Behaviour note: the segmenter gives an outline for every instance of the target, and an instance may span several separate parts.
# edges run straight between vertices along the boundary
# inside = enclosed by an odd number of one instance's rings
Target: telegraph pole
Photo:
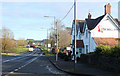
[[[75,29],[75,33],[74,31],[75,36],[74,39],[75,37],[74,42],[75,42],[74,49],[75,47],[74,54],[74,63],[77,63],[76,56],[76,0],[74,0],[74,21]]]
[[[56,58],[56,62],[58,59],[58,23],[56,21],[57,31],[57,49]]]
[[[47,52],[48,50],[48,28],[47,30]]]

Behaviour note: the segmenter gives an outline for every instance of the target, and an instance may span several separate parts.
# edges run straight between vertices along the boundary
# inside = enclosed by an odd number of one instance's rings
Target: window
[[[86,53],[88,53],[88,45],[86,45]]]
[[[81,39],[81,33],[79,33],[79,39]]]
[[[79,51],[79,53],[82,53],[82,48],[80,48]]]
[[[88,36],[88,31],[86,29],[86,39]]]

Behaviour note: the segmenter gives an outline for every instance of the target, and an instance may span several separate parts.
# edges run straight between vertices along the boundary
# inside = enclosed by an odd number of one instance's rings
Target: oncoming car
[[[33,47],[30,47],[29,50],[31,52],[34,50]]]

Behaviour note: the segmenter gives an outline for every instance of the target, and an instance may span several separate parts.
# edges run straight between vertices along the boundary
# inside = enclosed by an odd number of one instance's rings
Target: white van
[[[31,52],[34,50],[33,47],[30,47],[29,50]]]

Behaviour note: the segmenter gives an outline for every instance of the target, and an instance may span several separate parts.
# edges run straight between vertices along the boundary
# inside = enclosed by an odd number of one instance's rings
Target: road
[[[26,52],[19,55],[3,56],[2,57],[2,76],[35,76],[48,75],[52,75],[50,76],[55,75],[63,75],[61,76],[65,75],[69,75],[68,74],[57,69],[48,59],[45,55],[42,55],[42,51],[39,49],[35,49],[35,51],[31,52]]]

